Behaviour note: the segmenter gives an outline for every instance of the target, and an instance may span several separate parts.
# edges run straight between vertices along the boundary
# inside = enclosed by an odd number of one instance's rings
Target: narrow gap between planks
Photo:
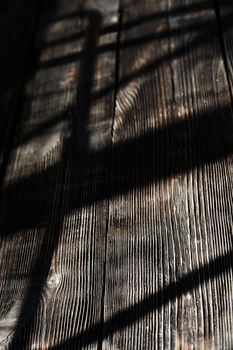
[[[111,181],[112,173],[112,165],[113,159],[112,155],[113,143],[113,136],[114,124],[116,112],[116,104],[119,87],[119,77],[120,55],[120,43],[122,26],[123,10],[120,2],[119,4],[117,16],[117,30],[115,63],[115,82],[113,108],[113,112],[111,129],[110,142],[110,149],[111,149],[109,161],[109,168],[108,191],[107,205],[106,220],[105,245],[105,252],[103,268],[103,285],[101,301],[101,309],[100,330],[100,334],[98,342],[97,350],[102,350],[102,348],[104,337],[104,323],[105,315],[104,311],[105,307],[105,300],[106,280],[107,258],[108,239],[109,225],[110,203],[111,195],[111,191],[112,179]]]

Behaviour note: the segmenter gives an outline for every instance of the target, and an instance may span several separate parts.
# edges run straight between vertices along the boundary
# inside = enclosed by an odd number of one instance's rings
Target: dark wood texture
[[[212,2],[178,1],[146,1],[123,5],[119,64],[120,68],[113,139],[112,193],[110,208],[106,270],[105,313],[105,349],[206,348],[232,348],[232,272],[231,268],[232,258],[232,138],[231,129],[233,120],[228,84],[223,62],[218,24]]]
[[[223,56],[225,60],[226,68],[228,74],[227,75],[231,91],[231,95],[233,96],[233,23],[233,7],[231,1],[227,0],[217,0],[216,3],[216,9],[218,17],[221,37],[223,53]]]
[[[0,204],[0,349],[185,349],[229,349],[233,347],[232,230],[232,132],[233,128],[232,98],[232,42],[231,14],[233,10],[230,1],[190,0],[121,0],[51,0],[43,3],[31,2],[31,6],[21,12],[32,14],[20,23],[12,9],[8,11],[20,38],[13,51],[9,51],[14,41],[5,39],[9,60],[2,56],[0,71],[14,63],[9,89],[1,83],[3,93],[0,102],[2,115],[0,130],[4,168]],[[20,57],[17,53],[25,30],[27,34]],[[2,26],[2,36],[7,27],[6,19]],[[34,34],[33,51],[31,45]],[[20,59],[15,62],[14,55]]]
[[[106,226],[108,211],[108,197],[98,202],[98,192],[109,187],[109,162],[104,156],[94,157],[110,144],[114,104],[115,89],[98,96],[98,92],[109,86],[114,86],[116,64],[117,16],[117,3],[107,1],[101,13],[101,4],[71,1],[67,7],[67,1],[60,0],[44,4],[39,20],[33,55],[28,71],[29,79],[24,96],[24,108],[4,181],[0,211],[1,215],[1,306],[1,344],[10,349],[42,349],[60,346],[64,349],[66,341],[75,336],[73,343],[69,348],[78,349],[88,343],[88,336],[77,336],[95,323],[100,323],[102,316],[102,293],[105,252]],[[96,348],[101,341],[102,335],[100,331],[91,348]],[[112,50],[101,50],[106,46],[110,46]]]
[[[39,5],[40,7],[40,0],[31,1],[15,0],[9,1],[2,1],[0,5],[0,39],[1,43],[0,64],[0,109],[1,113],[0,126],[0,180],[1,184],[9,156],[9,150],[13,140],[12,136],[18,122],[20,111],[22,104],[22,93],[24,86],[25,76],[27,64],[30,59],[30,55],[33,43],[34,35],[37,24]]]

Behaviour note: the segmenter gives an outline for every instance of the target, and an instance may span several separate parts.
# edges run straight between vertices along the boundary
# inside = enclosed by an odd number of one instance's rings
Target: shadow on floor
[[[24,235],[30,235],[30,229],[37,227],[47,227],[36,259],[30,269],[31,279],[11,345],[12,349],[20,346],[21,349],[27,348],[34,323],[34,315],[39,305],[43,287],[47,280],[53,255],[59,240],[59,233],[55,237],[54,232],[60,232],[64,216],[73,210],[108,198],[131,190],[179,174],[219,161],[232,154],[232,139],[229,135],[232,127],[232,111],[229,105],[218,109],[214,106],[186,118],[150,131],[136,138],[115,144],[107,149],[89,150],[89,133],[86,125],[89,118],[89,111],[92,101],[97,100],[117,88],[114,84],[92,94],[93,75],[97,56],[109,50],[115,51],[117,47],[111,44],[99,48],[97,44],[98,35],[103,35],[118,30],[118,26],[102,27],[102,15],[97,11],[84,11],[54,18],[53,22],[75,16],[84,16],[89,22],[87,30],[78,34],[45,45],[52,46],[66,43],[84,36],[85,40],[85,47],[82,53],[69,55],[42,63],[36,62],[30,77],[39,69],[55,67],[77,60],[81,60],[81,82],[77,88],[79,92],[76,106],[69,110],[71,135],[64,142],[61,162],[23,179],[19,179],[2,190],[2,202],[7,204],[1,228],[1,239],[12,236],[20,231],[29,232]],[[90,344],[98,340],[103,329],[105,337],[135,322],[150,312],[214,277],[218,276],[232,267],[232,252],[229,252],[172,284],[164,289],[116,315],[107,322],[94,325],[81,334],[54,347],[53,349],[76,348],[80,341]],[[153,60],[132,73],[120,78],[117,85],[118,90],[136,78],[149,73],[156,69],[166,60],[180,59],[211,40],[219,42],[218,26],[214,20],[201,21],[193,24],[182,25],[172,32],[167,29],[156,35],[152,34],[123,42],[120,46],[121,53],[128,48],[139,47],[154,41],[164,39],[171,40],[177,37],[195,32],[194,38],[155,61]],[[66,117],[61,114],[41,124],[39,128],[32,130],[20,140],[21,144],[41,135]],[[151,14],[121,25],[121,31],[167,16],[167,12]],[[209,2],[202,2],[191,7],[176,9],[170,16],[180,15],[209,9]],[[224,20],[225,25],[231,27],[232,8]],[[112,165],[115,170],[110,179],[106,171],[110,172]],[[177,149],[185,150],[178,154]],[[67,181],[70,189],[67,194]],[[23,196],[24,205],[20,205]],[[16,143],[15,147],[21,145]],[[65,205],[68,200],[69,205]]]

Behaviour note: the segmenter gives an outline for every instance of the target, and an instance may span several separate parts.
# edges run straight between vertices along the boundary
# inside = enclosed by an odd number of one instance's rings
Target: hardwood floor
[[[0,178],[1,182],[0,215],[0,349],[203,349],[233,349],[232,239],[233,235],[232,209],[233,91],[233,6],[229,0],[57,0],[45,1],[13,0],[1,6],[0,23],[3,50],[0,56],[0,146]]]

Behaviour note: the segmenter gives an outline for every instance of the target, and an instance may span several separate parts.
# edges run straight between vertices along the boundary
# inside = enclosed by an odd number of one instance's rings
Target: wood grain
[[[26,320],[33,327],[32,317],[35,313],[35,308],[40,301],[47,275],[56,241],[53,237],[57,224],[54,218],[59,206],[59,196],[61,192],[61,182],[64,176],[63,164],[59,163],[63,157],[63,138],[67,109],[71,106],[74,95],[74,87],[71,80],[63,87],[63,82],[73,67],[53,67],[49,72],[40,70],[40,63],[47,58],[64,52],[64,47],[51,50],[43,50],[43,42],[49,41],[50,37],[63,36],[71,24],[63,22],[52,26],[39,24],[33,56],[28,69],[29,80],[24,96],[23,113],[14,143],[15,147],[11,153],[11,157],[4,181],[3,194],[1,204],[1,217],[5,219],[1,221],[1,240],[2,262],[1,271],[2,283],[2,301],[4,305],[1,317],[1,341],[4,341],[9,348],[26,348],[28,343],[32,342],[31,335],[24,327]],[[52,13],[56,14],[56,6],[51,6],[45,16],[48,20]],[[14,187],[15,180],[25,180],[18,186]],[[31,181],[32,177],[39,173],[43,174],[36,177],[36,181]],[[43,344],[43,337],[40,337],[39,344]],[[45,171],[50,168],[54,169],[49,173]],[[78,25],[72,21],[73,28]],[[40,21],[44,18],[41,13]]]
[[[105,332],[104,349],[217,348],[231,349],[232,345],[231,329],[232,325],[232,181],[231,173],[232,165],[232,109],[226,74],[224,67],[217,19],[211,2],[182,1],[134,2],[123,3],[120,48],[118,89],[113,134],[112,192],[108,232],[105,302]],[[131,142],[133,147],[124,147]]]
[[[22,39],[25,30],[27,38],[22,47],[22,56],[11,72],[17,83],[6,88],[0,104],[4,120],[16,111],[15,137],[11,141],[6,159],[0,205],[0,349],[187,349],[232,348],[232,276],[232,132],[233,118],[231,98],[232,90],[230,3],[194,0],[124,0],[120,3],[113,0],[54,0],[44,3],[39,12],[35,2],[26,10],[33,16],[21,25],[17,19],[14,26],[21,29],[16,36]],[[38,18],[35,42],[27,67],[27,83],[20,97],[19,90],[25,75],[25,65],[36,17]],[[0,128],[0,134],[4,133],[3,146],[9,138],[13,118]],[[22,105],[20,109],[10,101],[17,101]],[[14,50],[20,50],[20,39]],[[16,13],[9,11],[10,19]]]
[[[0,8],[0,38],[1,42],[0,67],[0,108],[1,112],[0,135],[0,182],[2,182],[9,155],[10,150],[13,139],[13,133],[19,120],[19,112],[22,106],[22,91],[24,88],[26,68],[30,55],[33,43],[35,29],[37,25],[37,21],[40,4],[40,0],[30,1],[19,1],[14,0],[10,1],[2,1]]]
[[[226,67],[227,72],[227,76],[229,83],[231,91],[231,96],[233,96],[233,63],[232,59],[233,45],[233,28],[232,23],[233,11],[233,7],[231,2],[227,0],[219,0],[217,1],[216,2],[216,11],[218,15],[219,23],[219,31],[222,42],[222,48],[223,50]]]
[[[98,203],[98,191],[109,186],[109,160],[104,157],[93,158],[92,153],[110,145],[115,92],[113,88],[99,100],[91,97],[107,86],[114,85],[117,31],[117,2],[98,3],[70,1],[68,7],[66,1],[60,0],[52,2],[45,3],[40,17],[33,57],[29,67],[29,80],[24,97],[24,106],[23,113],[4,181],[3,194],[0,207],[1,223],[1,305],[0,340],[3,348],[16,349],[41,349],[57,347],[66,348],[96,348],[101,340],[101,329],[93,344],[89,344],[88,336],[78,336],[82,331],[96,322],[101,322],[102,310],[103,269],[105,256],[106,225],[108,212],[108,197]],[[111,44],[112,51],[98,53],[100,47]],[[72,337],[75,339],[72,346],[65,345]]]

